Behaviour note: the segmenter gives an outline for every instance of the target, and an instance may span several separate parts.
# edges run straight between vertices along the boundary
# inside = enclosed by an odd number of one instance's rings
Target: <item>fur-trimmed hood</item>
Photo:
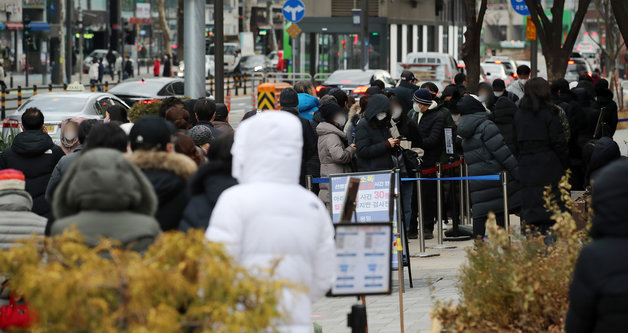
[[[126,154],[126,158],[142,170],[152,169],[165,170],[170,171],[187,180],[197,169],[196,163],[191,159],[183,154],[175,153],[171,153],[160,151],[144,151],[141,150],[133,152],[132,154]]]

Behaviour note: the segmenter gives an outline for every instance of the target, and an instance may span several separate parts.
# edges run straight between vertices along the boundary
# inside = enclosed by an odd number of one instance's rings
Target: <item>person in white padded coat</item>
[[[232,174],[239,184],[228,189],[220,196],[211,217],[206,236],[210,241],[223,242],[231,255],[244,266],[262,274],[264,269],[270,267],[276,259],[280,260],[276,270],[276,277],[303,286],[304,290],[287,289],[283,291],[281,305],[284,317],[278,328],[282,332],[312,332],[311,313],[312,303],[325,295],[334,282],[335,253],[334,230],[327,210],[317,196],[299,186],[302,144],[301,124],[296,116],[285,112],[264,112],[243,122],[236,132],[232,149],[233,161]]]

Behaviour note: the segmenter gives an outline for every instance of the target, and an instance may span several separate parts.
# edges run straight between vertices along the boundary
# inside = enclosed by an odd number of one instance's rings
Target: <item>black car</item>
[[[338,70],[332,73],[321,85],[317,87],[317,91],[324,87],[338,87],[347,93],[347,95],[358,97],[364,94],[374,81],[379,80],[383,81],[386,88],[393,88],[395,85],[395,81],[387,71],[383,70],[365,70],[354,69],[350,70]]]

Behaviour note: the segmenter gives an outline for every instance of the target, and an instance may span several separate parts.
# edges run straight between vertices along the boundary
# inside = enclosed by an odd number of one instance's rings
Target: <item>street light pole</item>
[[[215,87],[216,85],[215,94],[216,94],[215,99],[217,103],[224,103],[224,29],[223,0],[215,0],[214,7],[214,18],[215,40],[214,46],[215,54]]]
[[[185,67],[185,90],[186,96],[195,99],[205,97],[205,78],[206,72],[204,64],[205,46],[204,42],[205,20],[205,0],[185,0],[184,5],[184,12],[187,13],[184,25],[184,41]]]
[[[368,41],[369,36],[368,19],[368,0],[361,0],[361,4],[360,21],[362,38],[361,39],[362,45],[363,67],[362,69],[365,70],[369,69],[369,64]]]

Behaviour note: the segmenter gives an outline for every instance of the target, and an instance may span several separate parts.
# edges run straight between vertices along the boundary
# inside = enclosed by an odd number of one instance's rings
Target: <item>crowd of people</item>
[[[518,79],[508,86],[501,80],[480,84],[476,93],[468,91],[463,73],[456,75],[455,82],[441,89],[432,82],[419,83],[413,72],[404,71],[396,88],[386,88],[382,81],[374,81],[358,101],[340,88],[323,88],[317,92],[310,81],[301,81],[279,94],[280,112],[248,111],[236,132],[229,123],[228,106],[205,98],[182,101],[174,97],[163,100],[157,116],[144,116],[131,124],[123,107],[110,106],[104,121],[67,119],[61,125],[59,144],[55,144],[45,130],[43,113],[35,108],[26,109],[21,120],[23,130],[0,156],[0,248],[10,248],[13,240],[35,234],[56,235],[74,227],[84,234],[87,244],[96,245],[100,237],[108,237],[133,250],[142,252],[164,231],[202,229],[210,241],[223,242],[231,255],[250,269],[275,268],[274,259],[283,258],[275,269],[280,277],[308,287],[308,294],[285,291],[281,305],[291,310],[284,323],[291,331],[309,331],[311,303],[324,295],[333,282],[334,236],[329,212],[330,190],[327,183],[306,191],[306,176],[327,177],[333,174],[398,169],[402,177],[414,176],[438,165],[465,159],[470,176],[491,175],[505,171],[508,175],[509,212],[519,214],[526,225],[539,232],[548,233],[553,220],[543,207],[544,186],[555,186],[569,168],[573,190],[583,190],[604,174],[600,170],[620,157],[619,147],[612,139],[617,123],[617,108],[607,82],[584,76],[573,86],[561,79],[549,82],[541,78],[530,78],[531,70],[525,65],[517,69]],[[489,212],[496,213],[498,224],[504,226],[501,182],[474,180],[470,182],[474,238],[483,238]],[[417,190],[411,181],[401,185],[402,217],[408,238],[418,238]],[[437,216],[436,182],[424,182],[421,188],[424,236],[433,239]],[[445,218],[458,219],[456,183],[445,185],[443,195]],[[431,172],[421,177],[436,177]]]

